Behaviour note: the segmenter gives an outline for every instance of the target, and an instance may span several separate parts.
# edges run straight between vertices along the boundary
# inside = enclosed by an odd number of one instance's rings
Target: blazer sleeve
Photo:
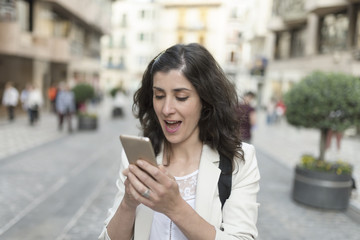
[[[254,239],[257,237],[258,233],[256,225],[258,214],[258,209],[259,205],[257,202],[257,194],[259,190],[259,186],[260,174],[258,168],[254,147],[249,144],[243,144],[245,162],[243,161],[239,164],[239,168],[234,171],[231,194],[224,204],[223,211],[223,221],[222,225],[223,231],[217,228],[216,229],[216,240],[245,239]]]
[[[118,190],[114,200],[113,206],[109,209],[108,210],[107,217],[104,223],[104,227],[99,237],[97,238],[100,240],[111,240],[107,232],[107,226],[117,210],[124,196],[125,192],[125,187],[124,183],[126,179],[126,177],[121,173],[124,169],[128,168],[128,161],[124,151],[123,149],[121,157],[121,161],[119,173],[119,177],[116,182],[117,190]]]

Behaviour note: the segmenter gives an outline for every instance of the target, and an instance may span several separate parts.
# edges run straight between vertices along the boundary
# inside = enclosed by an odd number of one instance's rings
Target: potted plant
[[[80,112],[78,115],[78,129],[81,130],[96,130],[98,126],[98,119],[96,114],[88,113],[84,112]]]
[[[126,92],[122,86],[117,86],[119,87],[115,87],[110,90],[109,93],[112,98],[113,102],[112,115],[113,118],[122,117],[124,116],[124,106],[126,98]]]
[[[285,115],[289,124],[300,127],[320,129],[319,155],[317,157],[306,155],[302,156],[301,162],[296,166],[293,189],[292,193],[294,200],[315,207],[331,209],[347,209],[352,188],[352,166],[342,161],[329,161],[325,160],[326,142],[326,137],[329,130],[341,132],[360,123],[360,80],[353,76],[341,73],[328,73],[317,71],[304,77],[300,82],[296,84],[285,94],[284,99],[286,107]]]
[[[76,104],[78,112],[78,129],[81,130],[93,130],[97,129],[97,125],[98,118],[97,120],[97,115],[93,113],[88,113],[87,110],[86,105],[87,107],[87,102],[94,98],[95,94],[94,88],[89,84],[85,83],[79,83],[71,90],[74,92]]]

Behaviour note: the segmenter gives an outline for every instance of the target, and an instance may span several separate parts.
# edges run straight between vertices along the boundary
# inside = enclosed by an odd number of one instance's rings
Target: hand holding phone
[[[122,144],[124,150],[129,162],[129,164],[135,164],[138,159],[141,159],[146,161],[155,166],[157,166],[157,164],[153,148],[150,139],[146,137],[142,137],[126,135],[120,135],[120,140]]]

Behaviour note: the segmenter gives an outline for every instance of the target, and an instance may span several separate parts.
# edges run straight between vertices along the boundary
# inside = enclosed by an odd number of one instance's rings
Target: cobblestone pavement
[[[66,136],[66,132],[59,132],[57,129],[57,118],[55,114],[46,112],[42,113],[38,123],[33,126],[29,126],[28,120],[25,114],[19,116],[14,120],[16,121],[11,123],[4,119],[0,119],[0,159],[10,156],[34,147],[39,146],[50,141]]]
[[[49,114],[44,113],[38,125],[33,127],[26,125],[26,119],[19,118],[14,124],[2,123],[0,127],[1,131],[10,131],[8,138],[13,138],[9,146],[16,150],[0,158],[0,239],[96,239],[102,229],[107,209],[112,203],[115,193],[105,194],[109,190],[115,190],[115,180],[117,175],[119,158],[121,150],[121,145],[117,135],[121,133],[136,134],[136,128],[131,117],[127,119],[111,119],[109,109],[98,112],[101,116],[98,131],[76,131],[72,134],[57,132],[56,127],[56,118]],[[39,144],[33,145],[30,141],[32,137],[38,138]],[[103,197],[108,195],[106,204],[101,204]],[[8,144],[5,139],[1,138],[0,143]],[[34,137],[30,133],[36,128],[36,133]],[[104,189],[105,184],[110,186]],[[19,139],[18,134],[23,137]],[[12,134],[9,128],[13,129]]]
[[[358,240],[360,235],[360,222],[352,220],[346,213],[339,211],[327,211],[309,207],[294,202],[291,198],[291,192],[293,173],[285,166],[265,153],[258,147],[257,154],[261,175],[260,190],[258,200],[260,204],[258,224],[259,235],[258,240],[314,240],[319,239],[336,240],[341,239]]]
[[[6,234],[31,228],[31,222],[39,221],[35,215],[43,216],[50,206],[44,203],[49,202],[56,205],[59,216],[56,221],[50,218],[42,223],[43,231],[51,232],[55,227],[50,225],[57,225],[57,233],[53,238],[36,237],[26,237],[22,239],[44,239],[69,240],[96,239],[102,229],[107,210],[112,204],[116,191],[115,182],[118,172],[118,162],[120,147],[117,136],[120,130],[135,133],[134,122],[131,118],[120,124],[112,122],[108,117],[101,123],[103,129],[96,134],[86,133],[76,133],[69,135],[65,132],[60,134],[56,129],[56,121],[50,114],[48,119],[44,114],[35,134],[31,136],[28,131],[35,129],[25,125],[27,120],[23,120],[24,126],[23,131],[17,132],[23,122],[19,121],[11,126],[7,124],[0,124],[0,145],[12,138],[12,144],[7,145],[15,150],[0,157],[0,239],[16,240],[20,238],[3,237],[14,235]],[[260,240],[303,239],[348,239],[352,240],[359,239],[360,233],[360,224],[352,219],[346,212],[324,211],[304,206],[296,203],[292,200],[290,195],[293,172],[292,168],[304,150],[316,151],[317,142],[316,133],[293,129],[288,126],[274,126],[268,127],[259,123],[255,131],[254,144],[257,150],[257,155],[262,178],[258,202],[260,203],[258,226]],[[70,189],[69,179],[77,176],[77,182],[88,181],[90,190],[78,197],[73,199],[66,194]],[[84,158],[82,151],[87,148],[100,148],[97,152],[88,158]],[[61,145],[67,152],[54,154],[54,145]],[[35,161],[45,155],[52,156],[52,161]],[[70,198],[65,206],[61,201],[52,201],[53,198]],[[91,164],[96,164],[87,175],[82,174]],[[33,138],[43,139],[36,146],[31,144]],[[3,131],[9,131],[6,140],[2,137]],[[300,143],[288,136],[294,136],[298,139],[305,141]],[[343,145],[344,149],[349,148],[346,138]],[[105,109],[102,113],[107,113],[110,109]],[[61,158],[61,156],[71,156],[68,158]],[[91,180],[91,176],[99,180]],[[15,190],[13,186],[21,186]],[[27,236],[25,231],[22,236]],[[7,128],[13,128],[12,132]]]

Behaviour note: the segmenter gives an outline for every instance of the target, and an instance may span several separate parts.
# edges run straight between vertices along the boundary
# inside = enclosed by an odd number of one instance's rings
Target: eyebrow
[[[176,88],[174,89],[171,90],[175,92],[188,91],[192,91],[190,89],[186,88]],[[165,90],[159,87],[154,86],[153,89],[156,90],[160,91],[165,92]]]

